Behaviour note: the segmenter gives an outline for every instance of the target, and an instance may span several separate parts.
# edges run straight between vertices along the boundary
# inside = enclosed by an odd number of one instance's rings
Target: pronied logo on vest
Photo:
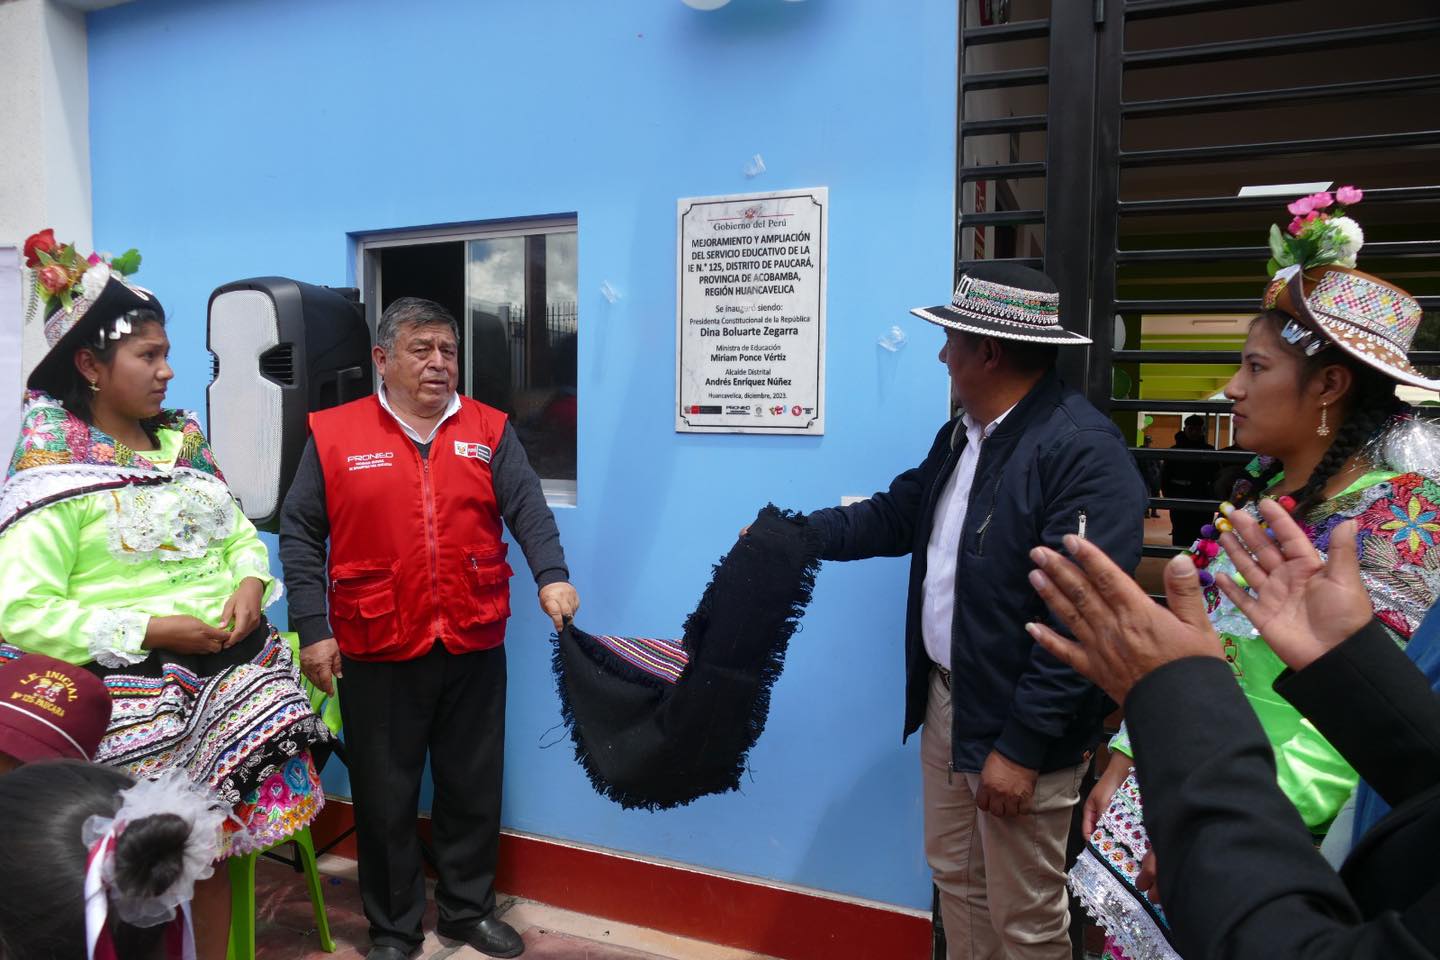
[[[350,455],[346,457],[347,470],[351,472],[377,468],[388,468],[393,466],[394,453],[390,451],[375,452]]]
[[[491,462],[492,452],[490,447],[481,443],[458,441],[454,441],[454,451],[456,455],[480,460],[486,463]]]

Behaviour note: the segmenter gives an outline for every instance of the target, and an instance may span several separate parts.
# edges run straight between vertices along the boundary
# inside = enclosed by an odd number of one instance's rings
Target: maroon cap
[[[0,751],[24,762],[63,758],[92,760],[110,720],[112,705],[108,690],[98,677],[81,667],[42,654],[26,654],[0,670]]]

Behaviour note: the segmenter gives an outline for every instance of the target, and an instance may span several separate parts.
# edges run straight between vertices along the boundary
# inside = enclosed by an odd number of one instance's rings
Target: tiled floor
[[[334,960],[361,960],[369,947],[367,927],[361,909],[353,861],[327,856],[321,860],[327,913],[336,953],[322,953],[302,876],[283,865],[263,858],[257,867],[257,960],[293,960],[327,958]],[[771,960],[758,955],[592,917],[501,894],[496,911],[523,935],[528,960]],[[427,934],[421,957],[425,960],[469,960],[486,956],[465,945],[439,939],[434,935],[435,912],[432,899],[424,924]]]

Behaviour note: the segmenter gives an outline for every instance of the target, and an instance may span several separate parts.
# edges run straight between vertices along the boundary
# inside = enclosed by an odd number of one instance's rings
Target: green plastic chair
[[[336,948],[329,927],[323,897],[322,883],[311,831],[308,826],[268,850],[229,858],[227,862],[231,886],[232,911],[229,944],[227,954],[228,960],[255,960],[255,925],[257,911],[255,897],[255,868],[259,856],[286,845],[294,845],[296,860],[291,862],[304,872],[322,950],[332,954]],[[302,687],[308,695],[312,706],[333,733],[338,735],[342,726],[337,695],[328,695],[302,676]],[[282,636],[289,641],[295,660],[299,660],[298,634],[285,632]]]

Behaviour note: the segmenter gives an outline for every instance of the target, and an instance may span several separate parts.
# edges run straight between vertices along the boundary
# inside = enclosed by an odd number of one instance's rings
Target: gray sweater
[[[328,620],[326,601],[326,558],[329,523],[323,474],[312,438],[307,443],[281,512],[280,553],[287,587],[290,624],[298,633],[302,647],[333,636]],[[508,421],[490,463],[497,503],[506,526],[523,551],[538,587],[570,580],[555,520],[545,500],[538,476],[531,467],[522,444]],[[430,444],[414,442],[422,457],[428,457]]]

